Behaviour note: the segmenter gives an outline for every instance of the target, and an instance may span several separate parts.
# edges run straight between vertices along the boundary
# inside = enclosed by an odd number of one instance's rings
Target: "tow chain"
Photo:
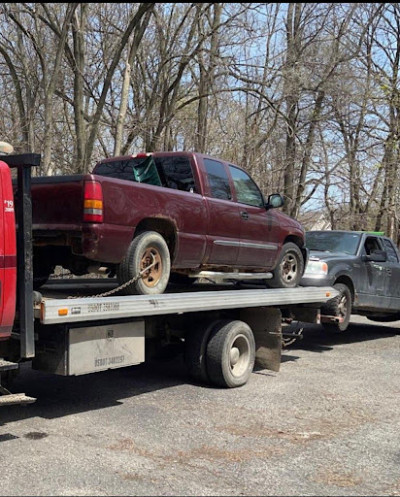
[[[68,299],[87,298],[93,298],[104,297],[112,295],[118,292],[133,283],[142,278],[143,274],[150,269],[156,264],[155,258],[153,254],[151,254],[153,259],[153,262],[148,266],[139,272],[139,274],[133,277],[129,280],[116,288],[106,292],[99,294],[87,296],[69,296]]]

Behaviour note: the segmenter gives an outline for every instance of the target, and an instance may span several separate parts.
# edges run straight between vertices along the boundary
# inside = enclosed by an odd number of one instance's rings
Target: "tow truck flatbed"
[[[259,307],[273,307],[296,306],[312,304],[320,304],[336,295],[336,291],[330,287],[307,287],[270,289],[266,288],[226,289],[209,285],[195,285],[189,289],[167,293],[152,296],[140,295],[124,296],[94,297],[86,296],[78,297],[70,296],[66,298],[64,296],[72,284],[54,282],[48,286],[51,290],[48,294],[44,293],[41,302],[35,307],[35,316],[43,324],[71,323],[102,320],[140,317],[231,309],[239,309]],[[83,292],[93,291],[95,285],[87,280],[83,282]]]

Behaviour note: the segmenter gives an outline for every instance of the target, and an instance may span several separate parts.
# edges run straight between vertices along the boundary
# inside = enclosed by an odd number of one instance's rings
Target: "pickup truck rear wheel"
[[[152,231],[148,231],[140,234],[134,238],[129,247],[126,256],[117,268],[117,276],[118,280],[121,285],[137,277],[142,273],[141,277],[135,280],[123,289],[124,294],[135,294],[150,295],[163,293],[167,286],[170,274],[170,256],[168,247],[164,239],[159,233]]]
[[[326,322],[322,324],[327,331],[340,332],[344,332],[348,328],[350,321],[352,309],[352,295],[348,286],[342,283],[337,283],[332,286],[339,292],[338,296],[326,302],[321,308],[321,314],[323,315],[334,316],[340,318],[340,322]]]
[[[272,272],[273,274],[273,278],[267,281],[268,286],[275,288],[293,288],[298,286],[304,271],[304,259],[300,248],[295,243],[289,242],[284,244],[281,253],[277,266]]]
[[[207,345],[206,356],[206,364],[209,380],[216,385],[229,388],[242,386],[247,382],[253,370],[255,361],[255,342],[253,333],[249,326],[242,321],[236,320],[231,321],[221,321],[217,323],[212,331]]]

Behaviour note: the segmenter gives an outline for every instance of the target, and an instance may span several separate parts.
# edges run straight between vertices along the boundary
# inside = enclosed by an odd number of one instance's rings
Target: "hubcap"
[[[144,284],[148,287],[154,287],[159,281],[161,277],[162,273],[162,261],[161,256],[159,252],[156,248],[152,247],[148,247],[144,252],[141,259],[140,266],[140,271],[144,270],[151,265],[153,266],[149,270],[145,271],[142,275],[142,280]]]
[[[233,376],[239,377],[247,370],[250,358],[250,345],[248,339],[243,335],[238,335],[235,339],[232,344],[229,352],[230,366],[231,372]]]
[[[287,282],[291,282],[296,277],[297,273],[297,259],[293,254],[289,253],[287,254],[286,254],[281,263],[281,272],[283,280]]]

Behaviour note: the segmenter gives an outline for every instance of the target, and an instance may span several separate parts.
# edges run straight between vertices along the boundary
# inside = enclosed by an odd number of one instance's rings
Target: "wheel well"
[[[284,241],[284,244],[290,242],[294,243],[295,244],[299,247],[301,251],[303,256],[304,262],[306,262],[307,257],[307,253],[305,248],[303,240],[299,237],[294,235],[290,235],[286,237]]]
[[[159,219],[151,218],[142,220],[137,226],[135,232],[135,236],[146,231],[153,231],[157,232],[164,237],[170,251],[171,259],[173,258],[175,252],[176,240],[176,232],[172,223],[164,219]]]
[[[352,281],[348,276],[342,275],[343,276],[339,276],[335,281],[334,284],[339,283],[341,283],[347,286],[349,289],[351,293],[352,301],[354,301],[354,286]]]

